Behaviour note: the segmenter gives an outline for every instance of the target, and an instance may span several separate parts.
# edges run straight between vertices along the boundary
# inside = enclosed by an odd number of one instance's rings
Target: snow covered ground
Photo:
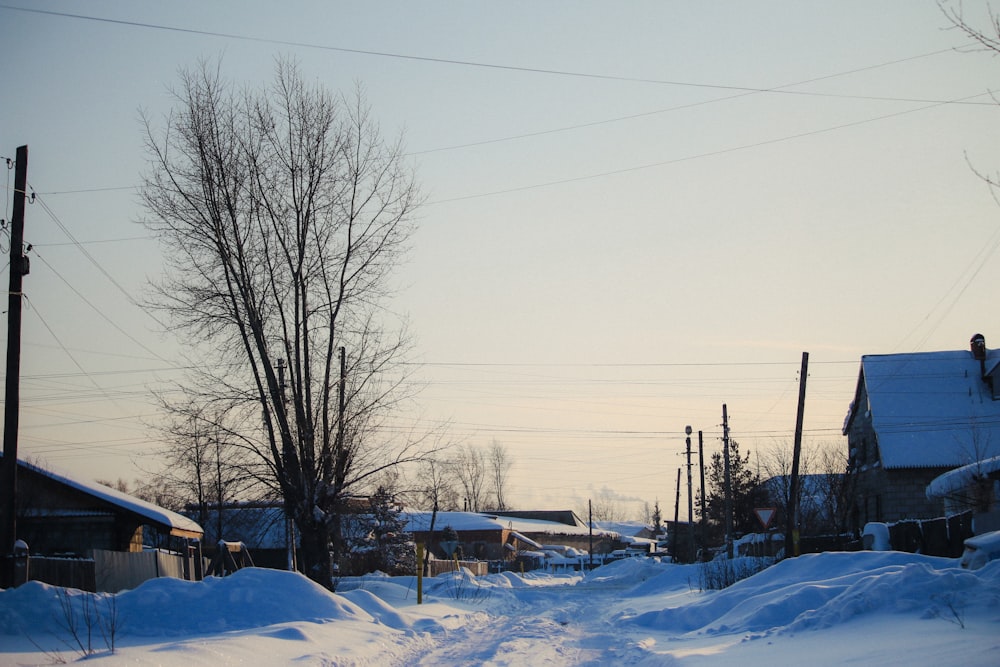
[[[595,570],[587,575],[503,574],[477,579],[457,574],[425,580],[423,605],[418,606],[415,578],[375,576],[342,581],[336,595],[293,573],[249,568],[229,577],[194,583],[162,578],[105,600],[36,583],[0,592],[0,665],[43,664],[76,660],[88,644],[86,619],[92,619],[89,645],[96,653],[86,664],[101,665],[478,665],[740,665],[744,667],[787,665],[943,665],[996,667],[1000,662],[1000,560],[974,572],[959,569],[955,560],[892,552],[813,554],[787,560],[721,591],[701,591],[702,567],[664,564],[650,559],[627,559]],[[115,654],[107,650],[109,613],[116,613]],[[67,627],[67,618],[76,618],[76,632]]]

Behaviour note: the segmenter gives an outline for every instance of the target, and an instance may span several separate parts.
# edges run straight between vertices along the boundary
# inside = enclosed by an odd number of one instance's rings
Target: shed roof
[[[991,476],[1000,473],[1000,456],[996,456],[974,462],[946,472],[932,480],[925,490],[927,498],[931,499],[945,497],[962,491],[969,487],[978,479]]]
[[[104,502],[114,507],[137,515],[147,523],[173,535],[192,538],[200,538],[204,532],[200,525],[194,521],[177,513],[95,482],[75,478],[63,472],[41,467],[19,459],[18,466]]]
[[[869,410],[872,426],[877,436],[883,467],[887,469],[910,468],[956,467],[1000,453],[1000,401],[993,399],[991,388],[983,378],[983,368],[968,350],[882,355],[867,355],[862,357],[857,396],[867,394],[867,405],[853,405],[845,429],[860,410]],[[988,350],[985,365],[986,373],[995,375],[1000,363],[1000,350]]]

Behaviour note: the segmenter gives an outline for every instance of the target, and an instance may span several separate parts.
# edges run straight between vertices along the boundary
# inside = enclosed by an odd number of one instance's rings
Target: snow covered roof
[[[926,488],[925,492],[928,499],[940,498],[964,491],[978,478],[987,477],[1000,471],[1000,456],[995,456],[984,460],[974,462],[947,472],[935,478]]]
[[[183,537],[200,538],[204,532],[200,525],[194,521],[177,513],[95,482],[77,479],[65,473],[43,468],[19,459],[18,464],[22,467],[119,508],[140,516],[151,524],[166,529],[171,534]]]
[[[864,388],[868,406],[854,405],[844,432],[861,409],[869,412],[880,450],[883,467],[887,469],[960,466],[990,455],[1000,454],[1000,400],[994,400],[989,386],[982,378],[983,368],[968,350],[862,356],[858,395]],[[1000,350],[988,350],[985,365],[988,374],[1000,365]]]
[[[459,512],[438,512],[434,522],[434,531],[443,530],[445,526],[450,526],[457,531],[485,531],[506,529],[520,533],[562,535],[589,535],[589,528],[585,526],[571,526],[560,522],[535,519],[527,519],[483,513]],[[404,511],[407,522],[406,530],[410,532],[430,530],[431,512],[423,511]],[[617,536],[614,532],[594,528],[594,536],[608,535]]]
[[[494,514],[499,517],[508,517],[546,521],[560,523],[572,526],[584,526],[587,524],[572,510],[500,510],[489,512],[489,514]]]
[[[603,531],[616,533],[622,536],[636,536],[645,530],[649,530],[653,527],[645,522],[635,521],[594,521],[595,528],[599,528]]]
[[[493,530],[500,531],[504,527],[493,517],[477,513],[465,512],[441,511],[434,518],[434,531],[442,531],[447,525],[458,531],[488,531]],[[402,514],[407,520],[406,531],[411,532],[429,531],[431,527],[432,513],[428,511],[407,511]]]
[[[536,549],[541,550],[543,549],[542,545],[534,541],[520,533],[516,531],[512,531],[512,535],[518,540]]]
[[[284,549],[287,543],[286,518],[283,506],[279,503],[234,502],[223,506],[222,511],[223,536],[217,535],[220,511],[218,507],[211,507],[207,509],[205,521],[205,543],[213,543],[222,538],[231,541],[243,542],[257,549]],[[189,506],[186,510],[189,516],[194,517],[198,516],[196,506]]]

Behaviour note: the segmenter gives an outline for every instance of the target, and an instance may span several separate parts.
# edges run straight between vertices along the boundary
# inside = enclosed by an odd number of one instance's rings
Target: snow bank
[[[635,615],[624,621],[635,626],[677,633],[711,634],[793,632],[830,627],[873,613],[912,613],[921,616],[944,614],[949,608],[1000,607],[1000,562],[978,577],[956,569],[954,559],[934,558],[896,552],[863,552],[854,554],[838,553],[814,554],[786,560],[726,589],[708,594],[694,602]]]
[[[98,614],[106,600],[115,599],[122,622],[117,656],[104,652],[88,659],[88,664],[123,664],[198,667],[221,664],[409,665],[414,664],[739,664],[751,667],[797,662],[820,666],[850,663],[908,667],[917,664],[995,665],[1000,623],[1000,560],[974,571],[961,570],[955,560],[894,552],[819,553],[786,560],[721,591],[699,589],[700,565],[674,565],[651,559],[625,559],[584,574],[506,573],[474,578],[466,570],[424,580],[424,605],[416,606],[416,578],[379,575],[341,579],[333,594],[298,574],[254,568],[197,583],[168,579],[154,580],[112,598],[96,597]],[[77,611],[90,595],[33,582],[0,593],[0,664],[35,664],[73,656],[67,649],[64,605],[68,599]]]
[[[282,571],[248,568],[223,578],[210,577],[201,582],[190,582],[168,577],[150,580],[133,590],[120,593],[116,599],[117,612],[130,636],[169,637],[206,634],[263,627],[274,624],[301,621],[317,623],[347,619],[374,621],[374,617],[357,604],[330,592],[301,575]],[[62,635],[66,616],[62,606],[68,599],[78,611],[84,606],[84,593],[71,589],[63,589],[36,582],[0,593],[0,632],[8,634]],[[97,613],[108,613],[101,595],[96,603]]]

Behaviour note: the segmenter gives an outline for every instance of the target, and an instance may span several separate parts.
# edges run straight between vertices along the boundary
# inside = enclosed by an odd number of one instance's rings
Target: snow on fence
[[[961,514],[933,519],[917,520],[903,520],[889,524],[879,524],[887,527],[889,535],[889,547],[893,550],[928,555],[954,558],[960,556],[963,550],[964,540],[973,535],[972,524],[973,512],[966,512]]]
[[[74,588],[90,592],[96,592],[96,580],[95,563],[93,559],[58,557],[47,557],[29,556],[27,565],[28,570],[26,579],[63,587]]]
[[[106,551],[94,549],[97,591],[116,593],[125,589],[134,589],[146,580],[161,577],[170,577],[184,579],[184,560],[182,556],[156,551],[129,552]]]
[[[428,576],[436,576],[443,573],[454,572],[458,567],[469,570],[474,576],[483,576],[488,574],[488,563],[484,561],[457,561],[457,566],[455,560],[439,560],[433,559],[428,561],[429,569]]]

